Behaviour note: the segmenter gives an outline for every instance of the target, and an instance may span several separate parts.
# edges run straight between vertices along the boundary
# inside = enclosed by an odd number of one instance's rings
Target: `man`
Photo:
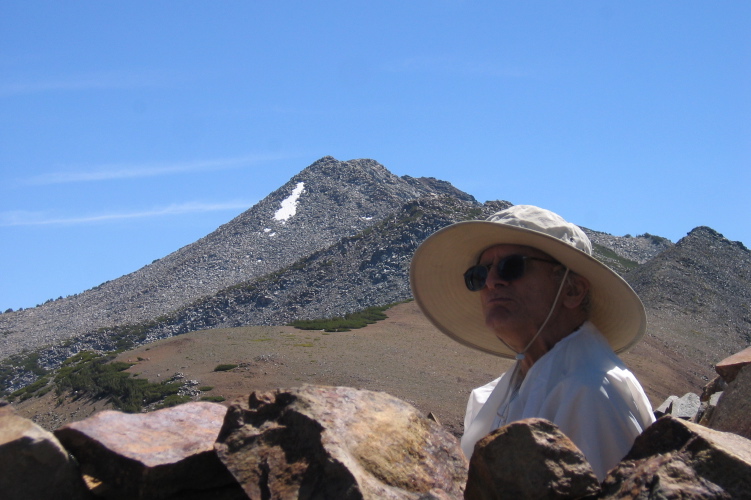
[[[551,420],[581,449],[600,479],[627,454],[637,436],[654,421],[651,405],[638,381],[615,354],[632,346],[645,334],[646,314],[639,297],[619,275],[592,257],[591,242],[581,229],[549,211],[532,206],[518,205],[495,214],[484,221],[468,221],[450,225],[427,238],[414,254],[410,274],[414,298],[428,319],[440,330],[464,345],[503,357],[517,359],[514,368],[488,384],[471,392],[465,417],[462,449],[470,458],[476,442],[496,428],[521,419],[535,417]]]

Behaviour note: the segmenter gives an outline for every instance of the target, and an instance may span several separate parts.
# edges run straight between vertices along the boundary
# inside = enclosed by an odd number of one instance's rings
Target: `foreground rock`
[[[747,348],[724,359],[715,366],[718,376],[704,387],[701,397],[701,410],[693,421],[714,429],[727,432],[732,432],[751,439],[751,367],[751,348]]]
[[[673,395],[669,396],[659,407],[654,410],[655,418],[659,418],[666,415],[670,415],[677,418],[694,421],[699,413],[701,406],[700,396],[694,393],[687,393],[681,397]]]
[[[598,479],[581,451],[551,422],[541,419],[526,419],[505,426],[495,431],[477,443],[471,459],[465,498],[472,500],[485,500],[509,498],[561,499],[581,498],[596,494],[600,491]]]
[[[743,368],[751,363],[751,346],[741,351],[726,358],[715,366],[716,371],[726,383],[732,382]]]
[[[602,484],[603,492],[600,498],[607,499],[637,498],[642,499],[710,499],[751,498],[751,441],[735,434],[715,431],[681,419],[667,416],[658,420],[638,437],[631,450],[621,463],[612,470]]]
[[[221,428],[227,409],[223,405],[204,402],[194,402],[145,414],[128,414],[115,411],[104,411],[85,420],[67,425],[54,432],[59,440],[77,459],[90,487],[98,495],[108,498],[136,499],[147,498],[165,498],[177,494],[182,497],[225,487],[239,489],[214,453],[213,446]],[[214,492],[205,498],[215,498]]]
[[[454,436],[407,403],[383,393],[341,387],[307,386],[298,389],[251,395],[227,408],[213,403],[191,403],[149,414],[136,415],[107,411],[57,430],[54,435],[0,406],[0,499],[54,498],[87,499],[95,497],[100,498],[209,500],[264,499],[421,499],[571,498],[604,499],[704,499],[751,498],[751,440],[736,434],[714,430],[668,414],[639,435],[628,455],[613,469],[601,486],[583,455],[553,423],[539,419],[520,420],[495,431],[478,443],[470,465],[466,461]],[[729,385],[749,386],[751,376],[745,367]],[[74,454],[80,467],[68,456]]]
[[[68,500],[89,499],[90,495],[81,478],[73,461],[53,434],[43,429],[31,421],[16,415],[11,406],[2,406],[0,410],[0,473],[0,498],[5,500],[54,499]]]
[[[238,401],[230,407],[216,446],[217,454],[251,498],[304,499],[384,499],[461,498],[464,491],[467,463],[457,441],[450,433],[406,403],[387,394],[342,387],[304,386],[296,390],[251,395],[247,401]]]
[[[751,439],[751,366],[746,365],[735,374],[718,400],[713,410],[704,422],[710,428],[721,431],[734,433]]]

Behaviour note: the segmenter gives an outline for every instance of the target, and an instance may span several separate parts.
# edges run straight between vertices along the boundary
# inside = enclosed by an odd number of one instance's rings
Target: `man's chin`
[[[504,309],[500,308],[496,308],[485,314],[485,326],[497,335],[515,331],[515,325],[509,313]]]
[[[517,340],[525,338],[525,334],[519,334],[519,330],[518,326],[508,321],[502,321],[497,318],[492,320],[486,321],[486,325],[491,332],[499,339],[513,348],[515,348],[515,344],[522,343]]]

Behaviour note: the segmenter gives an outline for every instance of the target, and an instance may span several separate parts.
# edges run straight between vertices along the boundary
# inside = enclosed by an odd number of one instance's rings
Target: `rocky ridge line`
[[[434,231],[455,221],[484,217],[511,204],[503,201],[480,203],[439,180],[390,177],[386,169],[369,159],[343,163],[327,157],[306,169],[263,202],[193,245],[197,248],[218,248],[246,233],[245,227],[265,227],[257,213],[272,217],[286,195],[314,169],[324,180],[319,188],[310,187],[309,197],[301,199],[297,214],[283,225],[291,230],[296,223],[308,234],[317,232],[321,224],[351,224],[352,218],[328,218],[332,199],[349,207],[343,212],[361,219],[362,207],[372,205],[364,196],[402,200],[388,214],[362,221],[362,228],[265,275],[250,277],[157,316],[141,321],[87,329],[70,339],[40,350],[38,365],[49,370],[82,349],[108,351],[200,329],[246,325],[284,324],[291,320],[338,316],[374,305],[384,305],[409,298],[408,269],[412,253],[419,243]],[[742,244],[730,242],[709,228],[698,228],[676,245],[652,236],[618,237],[586,229],[594,244],[596,256],[625,276],[642,296],[651,316],[659,318],[657,331],[649,334],[666,338],[666,344],[690,357],[697,353],[691,333],[700,321],[702,335],[719,341],[700,345],[708,364],[748,345],[748,312],[744,300],[750,288],[748,251]],[[56,310],[49,305],[0,316],[0,328],[5,328],[4,348],[18,352],[21,348],[40,344],[30,333],[51,328],[50,323],[37,319],[38,314],[48,316]],[[299,240],[266,235],[264,253],[286,255]],[[14,390],[34,381],[36,374],[17,367],[4,388]],[[377,193],[349,192],[348,185],[359,183],[362,176],[381,183]],[[722,307],[698,309],[690,305],[700,287],[708,292],[707,296]],[[683,277],[664,291],[662,275],[673,276],[668,270],[692,262],[676,275]],[[411,199],[418,187],[443,191]],[[89,318],[91,311],[84,306],[73,315],[81,322]],[[72,320],[71,311],[56,318],[58,323]],[[120,307],[117,294],[108,307]],[[33,340],[21,343],[24,331]],[[202,241],[211,239],[213,247],[205,247]],[[183,249],[161,260],[174,259]],[[14,332],[9,325],[25,327]]]
[[[3,336],[0,360],[19,352],[57,343],[97,329],[150,321],[233,285],[273,273],[312,253],[358,233],[382,220],[405,202],[423,196],[448,195],[470,203],[478,203],[471,197],[445,182],[432,179],[399,178],[373,160],[354,160],[341,162],[331,157],[324,157],[306,168],[250,209],[206,236],[132,273],[79,294],[25,310],[0,315],[0,331]],[[284,221],[275,218],[283,200],[287,199],[301,182],[305,187],[299,198],[295,215]]]

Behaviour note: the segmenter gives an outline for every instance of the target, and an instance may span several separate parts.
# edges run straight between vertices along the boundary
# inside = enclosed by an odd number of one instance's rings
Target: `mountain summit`
[[[360,159],[341,162],[329,155],[313,163],[247,211],[206,236],[132,273],[105,283],[82,293],[22,311],[0,315],[0,331],[5,333],[0,359],[27,350],[54,344],[98,329],[149,321],[234,285],[277,271],[304,257],[364,230],[400,208],[406,202],[426,196],[448,196],[478,205],[473,197],[456,189],[448,183],[430,178],[397,177],[373,159]]]
[[[33,382],[42,369],[51,370],[80,350],[114,351],[193,331],[250,325],[280,325],[295,320],[339,316],[371,306],[384,305],[411,298],[408,275],[410,261],[417,246],[433,232],[454,222],[485,217],[512,204],[505,201],[479,202],[440,179],[395,176],[374,160],[362,159],[343,162],[326,156],[307,167],[253,207],[201,239],[137,271],[77,295],[29,309],[0,315],[1,349],[0,390],[14,390]],[[751,254],[742,244],[730,242],[711,229],[699,227],[676,244],[654,235],[620,237],[585,228],[593,243],[595,256],[618,272],[637,290],[646,306],[649,323],[646,339],[633,349],[642,372],[652,371],[652,380],[665,380],[672,373],[690,373],[689,387],[697,387],[711,375],[711,365],[744,347],[750,342],[748,308]],[[669,362],[644,362],[658,358]]]

